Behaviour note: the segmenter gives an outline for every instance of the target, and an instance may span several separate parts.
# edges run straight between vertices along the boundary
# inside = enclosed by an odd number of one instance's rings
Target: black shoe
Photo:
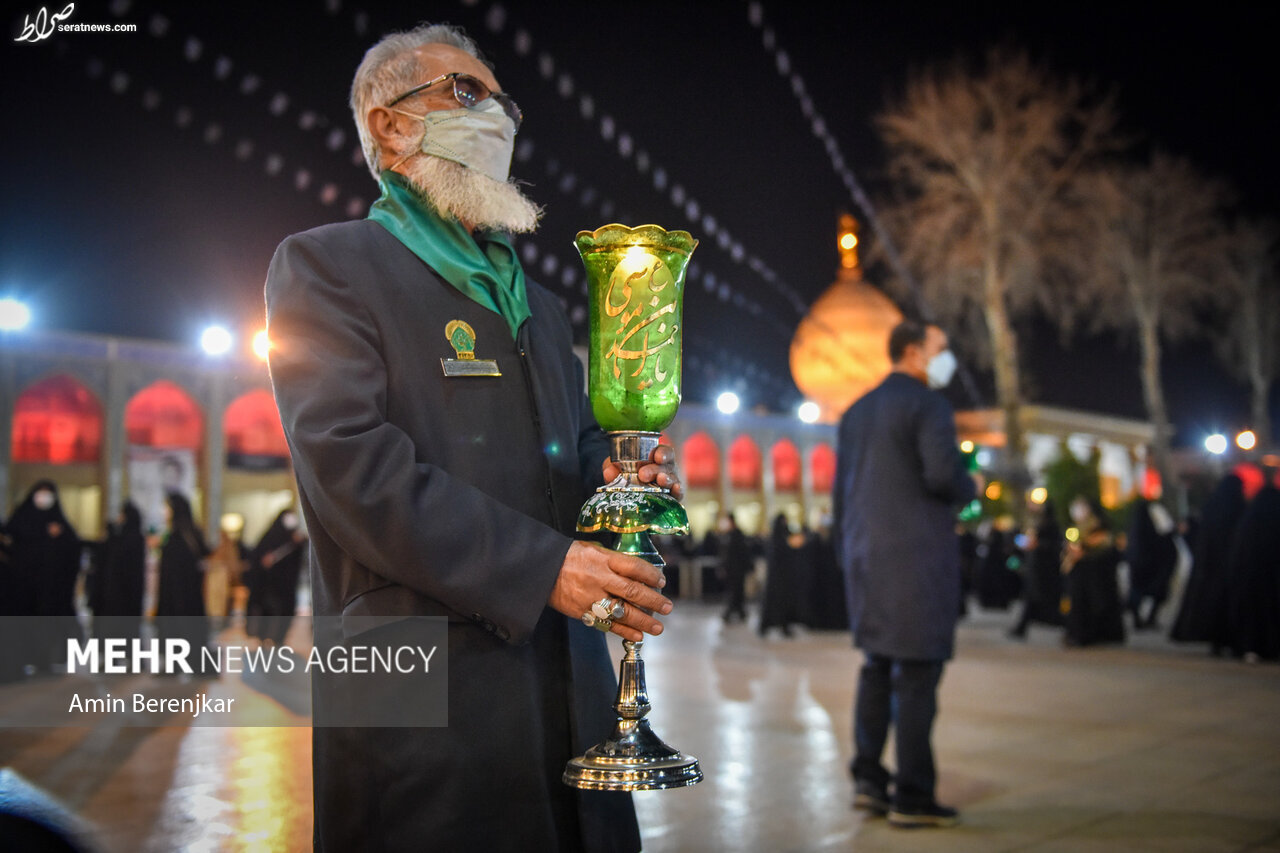
[[[888,812],[888,821],[892,826],[900,828],[942,828],[956,826],[959,821],[958,812],[954,809],[933,802],[925,805],[907,807],[903,806],[895,806]]]
[[[856,783],[853,804],[854,809],[865,811],[874,816],[883,816],[889,813],[891,805],[885,788],[866,781]]]

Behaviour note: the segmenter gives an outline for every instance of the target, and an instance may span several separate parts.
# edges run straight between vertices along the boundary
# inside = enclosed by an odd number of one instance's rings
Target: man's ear
[[[369,109],[366,125],[377,143],[379,151],[385,154],[400,155],[399,149],[403,136],[399,129],[400,116],[382,105]]]

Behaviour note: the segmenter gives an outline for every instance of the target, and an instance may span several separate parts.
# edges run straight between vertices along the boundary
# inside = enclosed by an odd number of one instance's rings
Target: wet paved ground
[[[850,709],[857,656],[842,633],[760,638],[747,626],[724,627],[709,606],[683,604],[669,622],[670,631],[644,644],[655,729],[668,742],[700,757],[707,780],[693,788],[636,795],[646,851],[1186,851],[1280,851],[1280,667],[1209,659],[1202,647],[1176,647],[1153,635],[1139,635],[1127,648],[1063,650],[1052,632],[1033,628],[1029,642],[1017,644],[1003,637],[1008,614],[981,614],[960,628],[960,652],[944,676],[935,742],[940,772],[939,799],[962,809],[962,826],[948,830],[903,831],[849,810]],[[310,730],[300,727],[170,728],[12,729],[0,732],[0,763],[56,796],[91,827],[105,851],[290,851],[310,849]],[[206,690],[262,704],[284,722],[298,719],[230,676]],[[49,681],[0,688],[0,703],[48,688]]]

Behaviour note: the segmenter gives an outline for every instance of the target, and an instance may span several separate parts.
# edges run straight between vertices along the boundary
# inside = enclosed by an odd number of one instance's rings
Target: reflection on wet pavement
[[[691,788],[635,795],[646,851],[1003,850],[1280,850],[1280,732],[1273,722],[1280,705],[1280,667],[1210,659],[1201,647],[1173,647],[1159,637],[1144,635],[1125,648],[1064,650],[1048,630],[1019,645],[1004,639],[1007,614],[979,614],[960,627],[959,654],[944,674],[935,737],[940,772],[939,799],[962,808],[962,827],[935,833],[904,833],[849,809],[850,714],[857,657],[845,633],[799,633],[795,639],[761,638],[747,625],[725,627],[710,606],[683,603],[669,620],[667,632],[644,645],[654,729],[668,743],[699,757],[706,780]],[[297,685],[253,688],[233,675],[211,683],[165,683],[139,675],[154,691],[208,691],[259,705],[271,726],[231,728],[178,724],[161,728],[29,728],[0,730],[0,763],[44,789],[93,827],[94,837],[106,851],[297,851],[311,849],[310,729],[268,693],[297,698]],[[49,679],[0,687],[0,703],[28,701],[57,682]],[[119,696],[132,688],[131,676],[109,686]]]

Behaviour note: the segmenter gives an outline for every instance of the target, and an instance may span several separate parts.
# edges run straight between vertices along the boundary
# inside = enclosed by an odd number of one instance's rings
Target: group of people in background
[[[762,638],[775,628],[786,638],[794,636],[793,626],[801,626],[816,630],[846,630],[848,626],[841,572],[836,563],[829,529],[812,530],[802,525],[794,527],[785,514],[777,513],[767,537],[748,536],[742,531],[732,513],[722,513],[716,529],[709,532],[701,543],[681,556],[699,556],[715,560],[715,581],[723,585],[726,606],[722,616],[726,624],[747,621],[747,587],[753,583],[758,589],[760,605],[756,629]]]
[[[1017,534],[1006,524],[989,521],[959,528],[962,575],[961,615],[972,601],[985,610],[1015,609],[1017,616],[1008,636],[1023,640],[1032,624],[1061,631],[1064,645],[1075,647],[1125,643],[1129,632],[1168,630],[1173,641],[1209,643],[1213,655],[1265,660],[1280,660],[1280,483],[1254,465],[1242,465],[1221,479],[1197,512],[1180,523],[1157,497],[1138,497],[1127,509],[1123,525],[1093,497],[1075,496],[1061,522],[1051,500],[1034,507],[1026,530]],[[681,556],[713,557],[725,600],[723,619],[728,624],[747,621],[748,588],[757,580],[759,605],[757,630],[762,637],[775,629],[788,638],[798,624],[812,629],[847,630],[844,582],[834,558],[829,532],[793,528],[784,514],[776,515],[767,538],[746,535],[726,512],[700,545]]]
[[[1127,524],[1118,530],[1112,516],[1097,501],[1080,495],[1071,501],[1066,527],[1060,523],[1051,502],[1040,506],[1025,533],[1013,536],[999,525],[983,524],[977,531],[961,530],[962,569],[967,593],[986,609],[1004,609],[1019,601],[1021,610],[1009,636],[1023,639],[1032,623],[1061,628],[1066,646],[1125,643],[1128,631],[1162,631],[1161,619],[1167,620],[1172,641],[1209,643],[1212,654],[1254,660],[1280,660],[1280,477],[1244,463],[1221,478],[1198,511],[1179,524],[1158,496],[1137,498],[1127,509]]]
[[[127,500],[101,541],[82,540],[63,511],[56,483],[44,479],[34,485],[6,523],[0,522],[0,682],[15,681],[29,675],[53,672],[65,662],[67,639],[92,636],[129,639],[146,637],[150,622],[158,639],[182,638],[198,649],[229,623],[240,587],[244,592],[245,632],[264,643],[282,644],[293,620],[306,539],[295,510],[282,510],[254,549],[250,550],[230,531],[224,531],[215,549],[208,545],[186,497],[173,491],[167,494],[163,529],[145,531],[141,511]],[[147,613],[147,576],[149,560],[157,575],[152,612]],[[81,576],[85,608],[91,615],[83,625],[77,601]]]
[[[1212,653],[1252,659],[1280,660],[1280,472],[1269,476],[1254,465],[1241,465],[1222,478],[1204,505],[1194,538],[1195,557],[1171,635],[1176,642],[1208,642]]]

